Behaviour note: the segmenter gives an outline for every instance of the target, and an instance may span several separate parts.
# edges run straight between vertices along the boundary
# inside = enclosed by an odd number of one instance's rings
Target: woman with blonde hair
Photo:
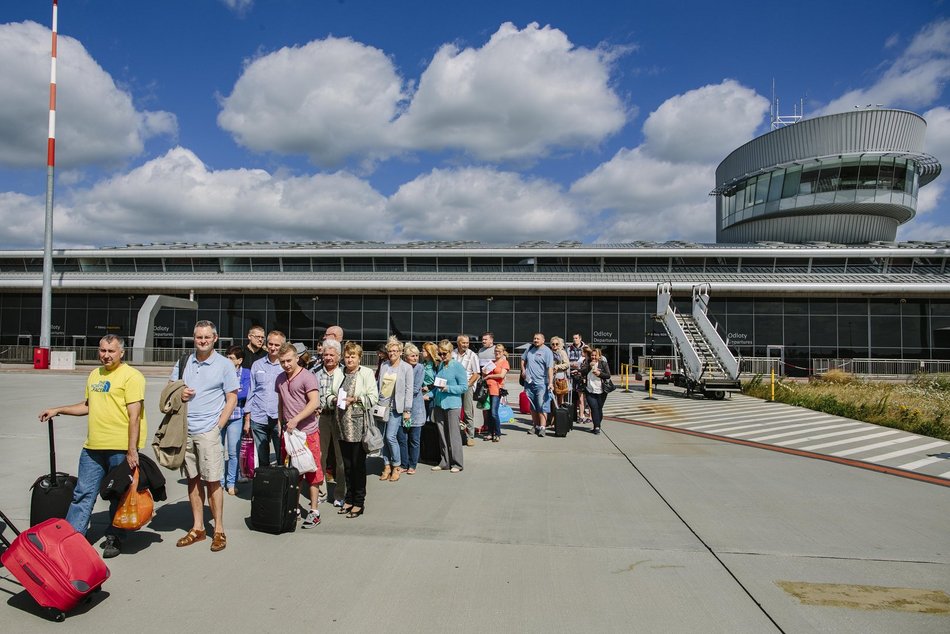
[[[433,413],[440,437],[441,459],[437,466],[432,467],[433,471],[450,470],[453,474],[463,470],[462,443],[459,425],[463,394],[468,390],[468,382],[466,370],[460,363],[452,358],[454,347],[450,341],[443,339],[438,346],[439,360],[432,389],[434,405]]]
[[[360,365],[363,353],[362,346],[354,342],[347,342],[344,346],[344,376],[340,391],[346,396],[345,401],[338,400],[336,411],[336,419],[343,457],[346,485],[346,493],[343,506],[338,512],[349,518],[359,517],[365,511],[366,479],[366,452],[363,447],[362,440],[367,425],[373,425],[371,414],[372,408],[378,401],[378,390],[373,371]]]
[[[555,336],[550,339],[551,348],[554,358],[554,379],[553,390],[557,407],[562,406],[570,390],[570,382],[568,376],[568,372],[570,365],[569,358],[564,346],[564,342],[561,337]]]
[[[409,363],[402,360],[404,345],[395,336],[391,336],[386,345],[387,359],[380,364],[378,375],[379,404],[386,408],[384,417],[379,419],[384,425],[384,443],[382,451],[384,468],[379,480],[396,482],[400,479],[401,465],[400,445],[397,435],[403,425],[411,420],[413,393],[413,370]]]
[[[437,345],[434,342],[428,341],[422,344],[422,361],[424,368],[424,373],[422,393],[424,402],[426,420],[432,420],[432,415],[433,403],[431,391],[433,382],[435,377],[435,368],[439,360],[439,353]]]
[[[420,351],[413,343],[407,343],[404,347],[404,353],[405,361],[412,367],[413,375],[412,409],[409,422],[400,427],[397,436],[399,444],[401,460],[401,467],[407,475],[415,474],[420,452],[420,441],[422,428],[426,421],[425,405],[422,396],[422,390],[424,383],[425,368],[420,362]]]

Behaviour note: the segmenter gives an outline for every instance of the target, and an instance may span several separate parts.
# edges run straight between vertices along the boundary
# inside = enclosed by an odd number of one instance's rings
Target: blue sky
[[[912,0],[883,11],[877,2],[691,2],[541,1],[460,3],[413,0],[380,3],[361,0],[171,0],[149,3],[106,0],[61,0],[59,10],[55,247],[100,246],[159,241],[309,240],[479,240],[483,242],[673,240],[714,241],[714,168],[732,149],[767,130],[773,78],[784,115],[803,99],[806,117],[838,112],[869,103],[909,109],[928,118],[927,150],[950,167],[950,12],[944,1]],[[41,247],[45,201],[51,1],[5,3],[0,18],[0,225],[0,248]],[[922,190],[917,217],[899,229],[898,239],[950,239],[950,195],[945,174]]]

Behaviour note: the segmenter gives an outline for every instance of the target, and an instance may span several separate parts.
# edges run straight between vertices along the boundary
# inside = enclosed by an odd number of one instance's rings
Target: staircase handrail
[[[655,318],[663,324],[685,366],[688,376],[695,380],[699,380],[705,372],[702,362],[697,353],[690,343],[683,328],[676,316],[677,312],[672,302],[672,285],[669,281],[657,284],[657,294],[658,300]]]
[[[692,286],[693,319],[709,347],[730,379],[737,379],[740,371],[738,362],[719,333],[717,327],[709,319],[707,315],[711,285],[707,282]]]

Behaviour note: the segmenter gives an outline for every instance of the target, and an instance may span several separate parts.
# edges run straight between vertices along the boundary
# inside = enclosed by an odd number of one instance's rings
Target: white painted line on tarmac
[[[709,429],[715,427],[726,425],[731,425],[755,421],[767,420],[769,422],[760,424],[770,424],[783,421],[800,420],[800,416],[796,415],[790,415],[779,417],[769,417],[760,412],[755,414],[747,416],[737,416],[717,417],[721,421],[710,425],[703,425],[690,428],[696,430]],[[704,422],[702,421],[694,421],[697,422]],[[729,420],[722,420],[725,418]]]
[[[814,429],[802,430],[800,429],[795,431],[780,433],[782,434],[773,434],[768,436],[752,438],[748,439],[755,442],[759,442],[803,434],[807,434],[816,431],[823,431],[829,429],[833,429],[847,427],[851,427],[859,425],[864,425],[864,423],[853,422],[855,423],[846,423],[835,425],[828,425]]]
[[[949,479],[950,479],[950,472],[945,472],[947,473],[940,474],[938,477]]]
[[[920,436],[912,435],[902,437],[868,445],[833,453],[830,455],[837,457],[842,457],[851,455],[865,451],[869,451],[883,447],[907,442],[920,439]]]
[[[719,416],[705,416],[698,414],[693,417],[697,423],[710,423],[714,425],[720,425],[724,424],[728,425],[746,420],[754,420],[757,418],[762,418],[762,414],[754,412],[750,414],[738,414],[734,412],[730,412]]]
[[[948,460],[942,456],[932,456],[899,466],[897,468],[908,470],[913,470],[939,462]]]
[[[771,427],[766,431],[778,431],[806,427],[814,427],[824,425],[826,424],[824,422],[813,421],[809,422],[787,425],[783,425],[776,427]],[[749,432],[741,432],[733,435],[737,437],[758,433],[758,431],[753,431]],[[763,432],[767,430],[759,430]]]
[[[816,440],[821,440],[827,438],[837,437],[850,434],[863,433],[867,429],[848,429],[848,430],[832,432],[824,434],[779,442],[777,445],[782,446],[792,445],[804,442],[808,442]]]
[[[892,458],[930,449],[950,444],[945,441],[938,441],[924,445],[912,447],[864,459],[865,461],[874,462],[884,461]]]
[[[727,432],[744,429],[757,428],[762,428],[766,424],[760,423],[756,423],[750,424],[728,427],[724,429],[707,429],[705,433],[721,435]],[[692,430],[698,430],[701,428],[688,428]],[[714,427],[721,427],[721,425],[711,426]]]
[[[812,451],[845,444],[850,444],[856,442],[863,442],[863,441],[895,434],[900,433],[898,430],[889,430],[855,438],[852,438],[814,445],[806,447],[802,447],[801,450],[806,451]]]

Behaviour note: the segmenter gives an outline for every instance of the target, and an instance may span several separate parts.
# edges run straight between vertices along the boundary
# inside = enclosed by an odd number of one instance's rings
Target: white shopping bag
[[[317,467],[313,455],[307,445],[306,440],[306,434],[296,429],[284,432],[284,440],[285,448],[290,459],[291,466],[295,467],[300,474],[317,471]]]

